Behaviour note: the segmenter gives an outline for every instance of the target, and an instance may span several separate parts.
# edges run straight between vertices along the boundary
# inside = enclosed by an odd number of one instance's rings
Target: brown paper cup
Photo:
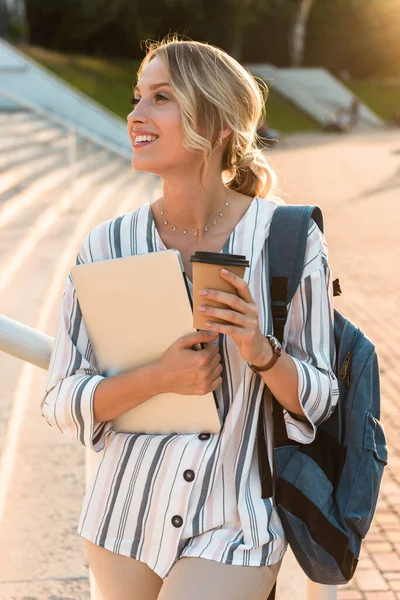
[[[220,273],[223,268],[243,278],[247,264],[246,263],[245,257],[241,257],[242,265],[236,264],[229,265],[229,256],[237,256],[231,255],[221,254],[222,259],[220,264],[213,264],[209,262],[200,262],[191,258],[193,275],[193,328],[205,330],[210,329],[205,325],[206,321],[225,324],[229,324],[229,322],[210,315],[206,315],[198,310],[199,305],[205,305],[230,309],[228,305],[214,301],[205,296],[200,296],[198,292],[202,289],[213,289],[238,295],[237,289],[226,280]],[[200,253],[203,255],[214,255],[217,253]],[[232,259],[232,262],[241,262],[237,259]],[[212,260],[221,260],[217,257]]]

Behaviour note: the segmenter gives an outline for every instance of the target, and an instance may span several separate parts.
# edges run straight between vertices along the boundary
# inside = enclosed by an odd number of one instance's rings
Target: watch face
[[[282,346],[278,339],[274,336],[267,336],[270,341],[271,344],[274,348],[278,349],[282,349]]]

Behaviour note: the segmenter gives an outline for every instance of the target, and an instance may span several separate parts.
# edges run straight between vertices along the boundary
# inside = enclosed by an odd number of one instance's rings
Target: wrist
[[[261,351],[252,362],[253,365],[258,366],[263,366],[269,363],[272,358],[273,354],[273,350],[269,342],[266,338],[264,338],[263,347]]]
[[[148,379],[151,383],[150,389],[151,397],[163,393],[167,390],[168,386],[167,382],[165,380],[165,369],[162,368],[161,360],[156,360],[156,361],[149,363],[145,366],[148,372],[147,375]]]

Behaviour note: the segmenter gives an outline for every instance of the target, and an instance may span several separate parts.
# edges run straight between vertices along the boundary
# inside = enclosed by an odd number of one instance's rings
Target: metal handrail
[[[107,142],[95,134],[90,133],[83,128],[74,124],[69,123],[68,121],[48,109],[49,108],[44,109],[35,104],[30,101],[21,98],[10,92],[2,87],[0,87],[0,96],[5,98],[12,102],[22,107],[43,117],[47,120],[52,122],[85,139],[103,148],[120,156],[125,159],[131,159],[131,154],[130,152],[112,144],[111,142]]]

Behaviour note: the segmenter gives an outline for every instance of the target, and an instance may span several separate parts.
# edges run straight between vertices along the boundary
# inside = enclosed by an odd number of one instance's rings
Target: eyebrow
[[[158,82],[160,83],[153,84],[149,86],[149,89],[152,90],[156,89],[163,86],[170,86],[168,82]],[[139,91],[139,87],[137,84],[133,90],[134,92]]]

